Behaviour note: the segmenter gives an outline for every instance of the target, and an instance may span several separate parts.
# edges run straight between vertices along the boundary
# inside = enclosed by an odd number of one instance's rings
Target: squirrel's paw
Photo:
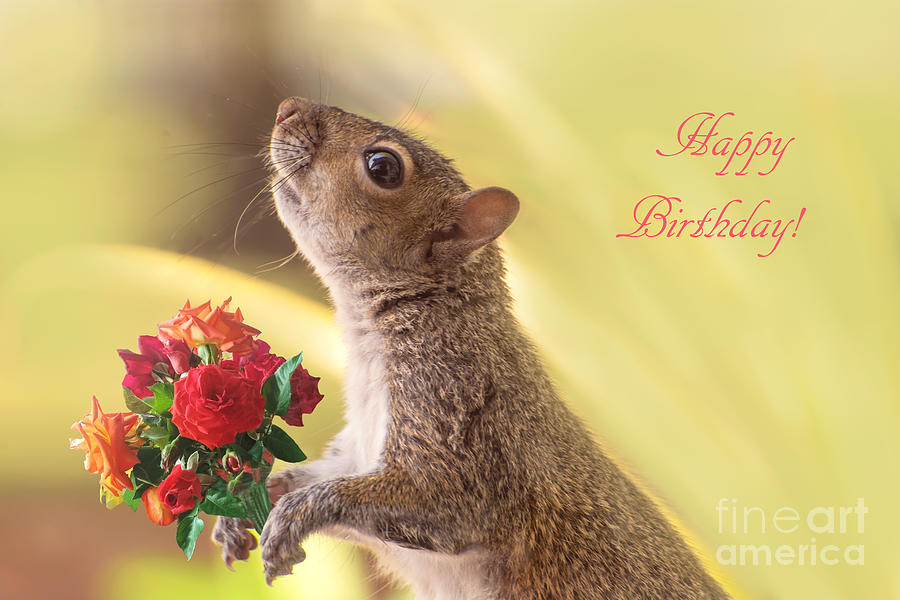
[[[257,547],[257,541],[254,535],[248,530],[253,525],[249,520],[224,517],[219,517],[213,530],[212,539],[222,546],[222,555],[227,567],[233,571],[233,560],[247,560],[251,551]]]
[[[303,518],[298,518],[297,512],[289,507],[293,503],[281,501],[272,509],[260,538],[261,549],[267,582],[270,586],[272,582],[278,576],[291,574],[293,565],[301,562],[305,559],[306,555],[300,545],[306,536],[306,532],[302,525]],[[289,499],[291,494],[284,499]]]
[[[305,467],[305,464],[271,473],[265,482],[272,504],[275,505],[281,497],[290,492],[308,486],[313,482],[313,478]]]

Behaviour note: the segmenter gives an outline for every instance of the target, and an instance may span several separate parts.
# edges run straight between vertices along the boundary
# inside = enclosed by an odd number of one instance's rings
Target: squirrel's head
[[[447,158],[407,132],[331,107],[300,98],[289,98],[279,105],[268,154],[273,171],[272,187],[278,214],[308,260],[327,283],[362,277],[383,285],[402,286],[457,272],[474,254],[501,234],[515,218],[519,204],[515,194],[496,186],[472,191]]]

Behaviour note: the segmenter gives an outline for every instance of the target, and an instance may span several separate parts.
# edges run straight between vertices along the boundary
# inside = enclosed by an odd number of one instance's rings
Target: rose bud
[[[221,462],[222,465],[227,472],[232,475],[235,475],[241,472],[243,465],[239,457],[233,452],[226,453]]]

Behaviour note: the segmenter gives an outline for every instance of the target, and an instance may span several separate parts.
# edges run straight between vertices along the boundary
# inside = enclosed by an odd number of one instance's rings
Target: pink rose
[[[144,398],[154,395],[148,388],[159,380],[152,373],[154,366],[161,363],[170,376],[174,374],[171,364],[165,352],[164,344],[156,337],[144,335],[138,338],[139,354],[123,349],[117,351],[125,364],[127,373],[121,384],[130,390],[139,398]]]
[[[169,360],[171,365],[176,373],[180,374],[188,371],[193,354],[191,348],[182,340],[176,340],[159,338],[164,347],[163,351]]]

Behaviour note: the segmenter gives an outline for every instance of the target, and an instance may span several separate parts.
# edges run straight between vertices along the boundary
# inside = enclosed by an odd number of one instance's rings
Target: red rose
[[[318,392],[318,383],[320,378],[311,376],[302,365],[298,365],[291,378],[291,400],[287,414],[282,417],[289,425],[302,426],[302,414],[311,414],[319,402],[323,399],[323,395]]]
[[[172,514],[177,515],[193,509],[201,495],[201,485],[195,472],[191,470],[184,470],[180,465],[176,465],[168,477],[161,483],[156,491],[163,506],[169,510]]]
[[[263,383],[269,374],[266,365],[257,366],[243,363],[233,359],[227,359],[219,361],[218,366],[224,370],[240,375],[261,389]],[[272,373],[277,368],[277,364],[271,368]]]
[[[152,372],[155,365],[161,363],[171,376],[173,373],[171,363],[164,352],[165,348],[160,340],[152,336],[139,336],[138,346],[140,354],[127,350],[121,349],[117,351],[125,364],[127,373],[121,384],[131,391],[139,398],[145,398],[154,395],[148,388],[159,380],[154,377]]]
[[[236,360],[230,359],[221,360],[217,363],[220,368],[224,370],[237,373],[242,375],[242,371],[240,365]]]
[[[268,356],[270,354],[271,346],[262,340],[255,340],[255,346],[251,353],[234,355],[240,365],[244,365],[249,362],[254,362],[261,358]]]
[[[237,434],[254,430],[262,424],[265,402],[258,386],[235,371],[224,369],[217,365],[202,365],[192,369],[174,384],[174,400],[172,408],[172,420],[182,435],[202,443],[211,449],[234,442]]]
[[[257,383],[258,388],[261,388],[266,379],[270,376],[286,361],[282,357],[272,354],[257,357],[254,361],[244,363],[243,367],[245,377]]]
[[[245,378],[254,382],[260,389],[267,378],[273,374],[286,360],[283,358],[274,354],[268,353],[263,354],[257,353],[250,360],[246,357],[230,360],[224,360],[219,363],[221,367],[227,370],[242,373]],[[263,342],[258,343],[268,349],[268,345]]]

